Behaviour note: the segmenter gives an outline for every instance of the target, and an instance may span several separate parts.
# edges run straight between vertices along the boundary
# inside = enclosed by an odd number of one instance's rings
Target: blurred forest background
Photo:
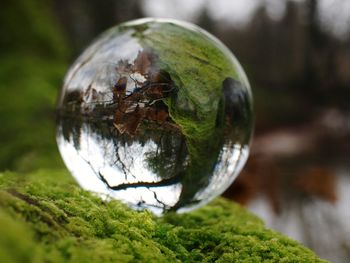
[[[350,256],[350,102],[350,2],[346,0],[251,0],[240,1],[220,0],[215,1],[193,0],[162,1],[158,0],[69,0],[2,0],[0,4],[0,121],[0,170],[28,171],[33,169],[64,167],[56,149],[54,125],[54,114],[55,102],[66,70],[80,52],[102,31],[116,24],[127,20],[148,16],[175,18],[191,21],[206,29],[224,42],[233,52],[242,64],[250,80],[255,100],[256,130],[249,161],[242,174],[224,195],[245,205],[264,219],[269,226],[287,234],[315,250],[320,256],[336,262],[346,262]]]

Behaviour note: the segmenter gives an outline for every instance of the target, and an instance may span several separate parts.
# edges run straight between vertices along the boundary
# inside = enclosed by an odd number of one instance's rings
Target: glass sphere
[[[72,174],[83,188],[121,201],[136,209],[149,209],[158,215],[169,211],[185,212],[205,204],[228,188],[240,171],[247,159],[253,124],[252,99],[248,80],[238,61],[220,41],[202,29],[192,24],[173,20],[153,19],[141,19],[125,23],[110,29],[97,38],[81,55],[73,64],[66,75],[57,109],[57,140],[60,152],[66,165]]]

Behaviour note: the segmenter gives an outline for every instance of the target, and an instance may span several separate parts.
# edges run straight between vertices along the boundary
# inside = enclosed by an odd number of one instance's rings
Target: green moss
[[[60,87],[66,66],[66,61],[68,50],[65,41],[51,11],[51,0],[21,0],[15,1],[3,0],[0,9],[0,31],[1,35],[0,44],[0,116],[2,129],[0,129],[1,146],[0,151],[0,169],[32,170],[38,167],[56,167],[61,165],[56,152],[54,125],[54,106],[58,91]]]
[[[7,172],[0,175],[0,256],[3,262],[170,262],[323,262],[309,250],[292,240],[265,228],[262,221],[237,205],[219,198],[209,205],[189,214],[168,214],[162,218],[157,218],[148,212],[138,212],[131,210],[117,201],[106,202],[94,195],[80,189],[66,172],[42,170],[31,174],[18,174]]]
[[[179,88],[176,100],[172,100],[168,101],[170,114],[174,121],[182,127],[182,130],[186,137],[197,140],[205,140],[212,136],[215,125],[218,104],[221,98],[222,86],[224,79],[228,77],[237,78],[237,70],[226,50],[213,39],[197,29],[193,30],[186,30],[178,25],[169,22],[161,23],[150,22],[148,31],[144,32],[141,42],[155,50],[159,56],[161,69],[169,73],[175,83]]]
[[[56,152],[54,125],[54,109],[55,99],[64,70],[62,63],[56,63],[33,57],[28,55],[2,55],[0,66],[0,88],[1,92],[0,101],[1,106],[0,111],[1,124],[4,129],[0,129],[1,146],[0,151],[0,169],[8,168],[20,170],[31,170],[37,167],[56,167],[61,164]]]

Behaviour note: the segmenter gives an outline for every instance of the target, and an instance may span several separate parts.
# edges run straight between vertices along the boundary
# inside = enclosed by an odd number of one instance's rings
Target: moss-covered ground
[[[239,206],[223,199],[218,199],[209,205],[189,214],[168,214],[160,219],[147,212],[138,212],[131,210],[117,201],[105,202],[93,194],[85,191],[77,186],[67,172],[59,170],[42,170],[25,175],[10,172],[0,173],[0,254],[1,262],[160,262],[322,262],[313,252],[284,236],[265,228],[262,221]]]

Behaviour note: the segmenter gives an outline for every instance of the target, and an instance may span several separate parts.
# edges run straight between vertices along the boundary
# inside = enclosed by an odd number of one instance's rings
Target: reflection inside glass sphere
[[[204,204],[223,192],[231,183],[242,168],[248,156],[248,147],[253,125],[251,98],[249,85],[243,71],[235,58],[218,40],[195,26],[180,22],[149,19],[132,21],[109,30],[100,37],[81,55],[68,72],[58,105],[57,118],[57,140],[61,154],[67,166],[82,187],[123,201],[136,209],[148,208],[157,214],[161,214],[167,211],[187,211]]]

